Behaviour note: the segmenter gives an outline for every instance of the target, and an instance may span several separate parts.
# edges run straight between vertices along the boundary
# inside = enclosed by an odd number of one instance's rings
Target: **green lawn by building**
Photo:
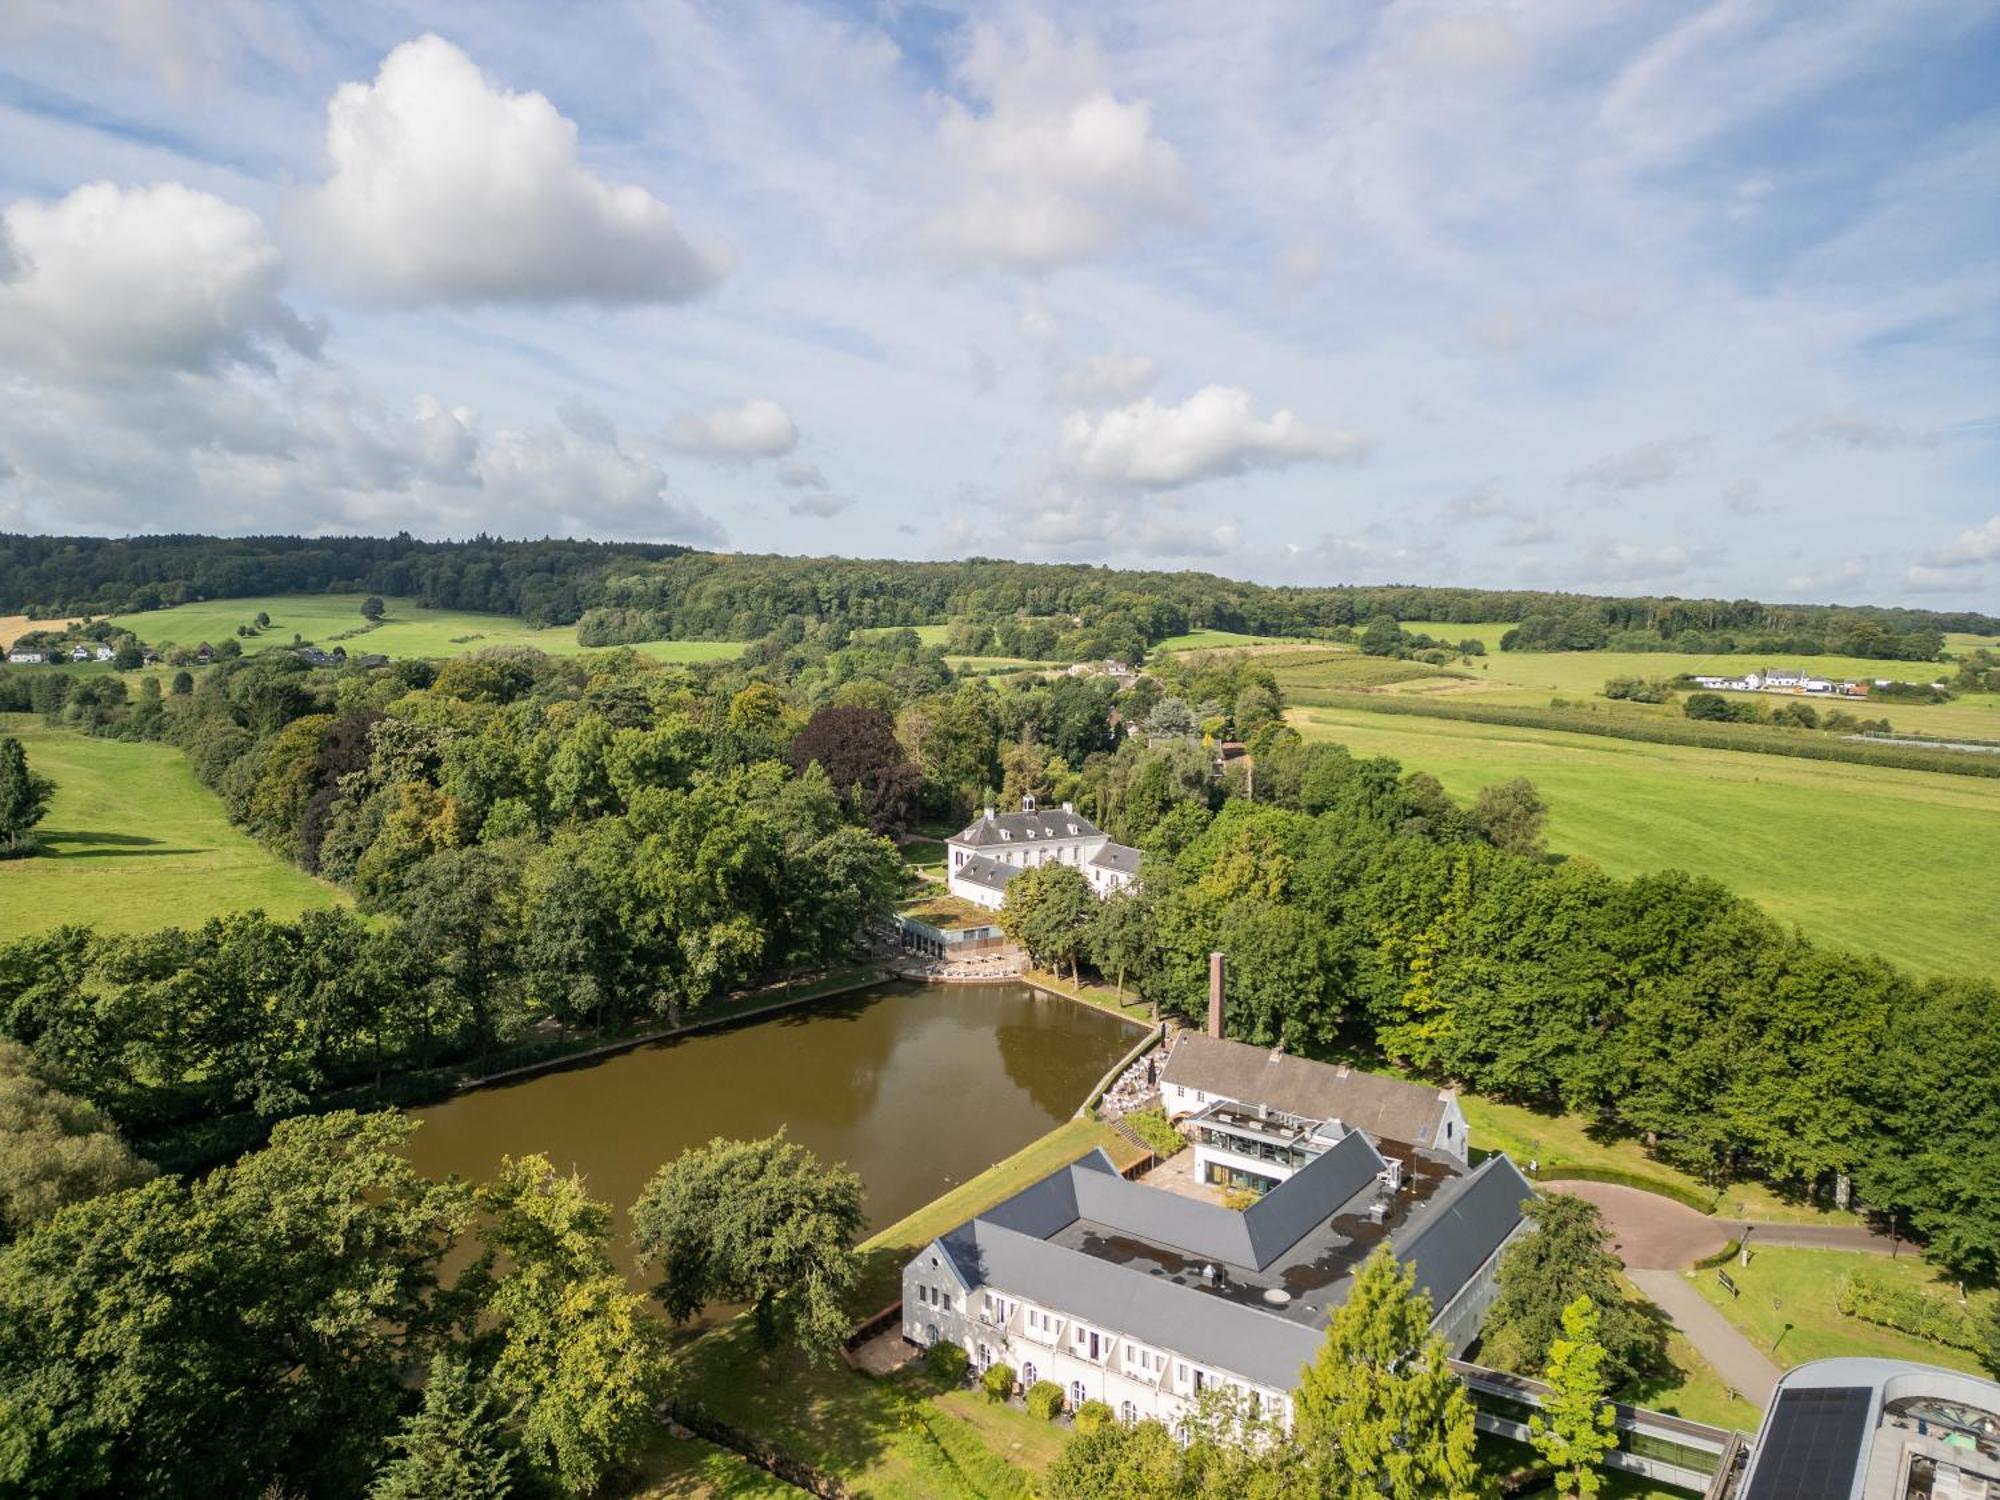
[[[579,646],[573,626],[534,628],[513,617],[452,610],[427,609],[403,599],[386,599],[387,612],[380,626],[369,630],[359,611],[364,595],[300,594],[217,600],[113,617],[115,622],[151,644],[170,641],[186,647],[236,638],[237,627],[253,624],[258,613],[268,613],[272,624],[257,637],[241,639],[246,652],[289,645],[295,634],[326,648],[342,644],[350,654],[379,653],[393,657],[445,657],[492,646],[528,646],[556,655],[617,649]],[[644,643],[631,649],[663,661],[721,660],[741,653],[741,642],[685,641]]]
[[[219,800],[198,782],[180,751],[161,744],[116,742],[49,728],[33,715],[0,714],[0,732],[23,740],[32,768],[56,781],[57,793],[38,831],[45,851],[35,857],[0,864],[0,940],[67,923],[89,924],[108,931],[132,932],[199,923],[214,915],[259,908],[279,917],[337,903],[339,893],[277,858],[229,824]]]
[[[1846,1356],[1870,1356],[1914,1361],[1984,1374],[1979,1360],[1969,1351],[1926,1340],[1849,1316],[1839,1310],[1838,1300],[1845,1278],[1857,1271],[1895,1279],[1944,1297],[1957,1299],[1957,1284],[1907,1250],[1895,1259],[1871,1253],[1756,1246],[1753,1238],[1748,1267],[1731,1262],[1725,1269],[1740,1294],[1731,1296],[1714,1270],[1695,1273],[1696,1288],[1757,1346],[1785,1368],[1815,1360]],[[1997,1294],[1989,1290],[1970,1293],[1974,1309],[1988,1308]]]
[[[1991,937],[1992,914],[2000,907],[2000,781],[1408,716],[1375,715],[1356,709],[1303,709],[1290,717],[1308,737],[1339,741],[1360,755],[1393,755],[1409,769],[1431,772],[1455,796],[1468,799],[1483,785],[1522,775],[1532,780],[1550,805],[1548,841],[1556,852],[1590,858],[1618,876],[1675,867],[1716,878],[1819,940],[1881,955],[1921,972],[1996,973],[2000,958]]]

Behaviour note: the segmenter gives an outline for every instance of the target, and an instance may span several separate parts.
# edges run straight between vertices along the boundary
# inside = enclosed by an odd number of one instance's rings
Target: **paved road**
[[[1631,1269],[1630,1278],[1649,1299],[1656,1303],[1716,1370],[1723,1382],[1761,1409],[1768,1406],[1780,1371],[1765,1352],[1757,1348],[1709,1303],[1679,1271],[1663,1269]]]
[[[1547,1183],[1548,1189],[1571,1194],[1599,1206],[1608,1229],[1612,1249],[1629,1268],[1677,1270],[1723,1249],[1733,1232],[1731,1227],[1664,1196],[1629,1187],[1592,1182],[1564,1181]]]

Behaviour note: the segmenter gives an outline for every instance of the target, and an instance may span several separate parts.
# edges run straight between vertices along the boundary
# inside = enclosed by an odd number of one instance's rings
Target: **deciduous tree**
[[[761,1340],[768,1346],[788,1335],[816,1359],[829,1359],[851,1324],[841,1301],[856,1281],[857,1265],[852,1247],[863,1226],[860,1177],[844,1168],[826,1166],[809,1149],[786,1139],[783,1131],[766,1139],[743,1141],[718,1138],[660,1167],[631,1211],[640,1262],[661,1272],[656,1293],[671,1317],[684,1321],[715,1300],[750,1304]]]
[[[1558,1485],[1569,1500],[1587,1500],[1603,1486],[1600,1466],[1605,1455],[1616,1447],[1615,1412],[1605,1397],[1604,1348],[1597,1338],[1597,1310],[1590,1298],[1581,1296],[1562,1310],[1562,1334],[1551,1344],[1543,1377],[1552,1390],[1541,1413],[1530,1417],[1531,1444],[1554,1469]]]

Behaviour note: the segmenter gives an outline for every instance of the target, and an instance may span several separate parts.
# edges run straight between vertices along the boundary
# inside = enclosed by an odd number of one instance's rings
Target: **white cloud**
[[[284,264],[257,214],[176,182],[129,189],[97,181],[78,188],[56,203],[19,200],[0,214],[0,346],[45,368],[109,375],[136,368],[209,369],[228,362],[266,363],[274,347],[313,352],[320,336],[279,296]]]
[[[791,488],[827,490],[828,483],[820,469],[815,465],[801,461],[791,460],[779,464],[777,471],[777,477],[782,485]]]
[[[1652,440],[1593,461],[1573,471],[1567,480],[1570,487],[1585,486],[1607,491],[1629,491],[1663,483],[1679,474],[1689,460],[1701,451],[1707,441],[1703,436],[1694,436]]]
[[[819,491],[800,495],[791,500],[786,507],[791,515],[807,518],[827,519],[846,511],[854,504],[853,498]]]
[[[1101,354],[1092,357],[1063,373],[1057,385],[1058,394],[1066,400],[1087,405],[1122,401],[1141,394],[1157,381],[1160,372],[1154,361],[1142,355]]]
[[[727,539],[719,524],[671,492],[666,474],[648,458],[592,443],[579,443],[557,428],[499,432],[480,454],[478,466],[483,506],[509,518],[508,532],[522,536],[550,530],[557,534],[655,538],[719,546]]]
[[[1572,576],[1579,575],[1591,585],[1636,585],[1669,583],[1688,577],[1695,569],[1714,563],[1719,553],[1712,547],[1690,548],[1678,543],[1660,545],[1600,539],[1585,547]]]
[[[1285,409],[1262,421],[1254,415],[1250,393],[1211,384],[1175,407],[1146,398],[1093,419],[1081,411],[1067,418],[1062,429],[1062,458],[1071,470],[1084,478],[1150,488],[1163,488],[1302,461],[1355,459],[1366,450],[1365,440],[1351,433],[1312,428]]]
[[[686,413],[675,417],[668,428],[667,441],[676,449],[704,457],[728,461],[744,461],[788,454],[798,443],[798,429],[789,414],[776,401],[756,397],[739,406],[705,413]]]
[[[1968,574],[1956,567],[1941,567],[1919,564],[1907,568],[1903,576],[1905,589],[1920,593],[1963,593],[1969,595],[1983,587],[1984,574]]]
[[[1127,240],[1151,224],[1187,216],[1191,209],[1182,162],[1173,147],[1154,133],[1151,104],[1119,97],[1104,79],[1094,48],[1066,41],[1047,21],[1031,17],[1016,37],[988,25],[975,26],[953,72],[960,91],[986,107],[977,113],[960,98],[944,98],[939,140],[953,177],[953,202],[929,224],[933,242],[952,258],[1038,272],[1090,258]]]
[[[1962,531],[1948,546],[1924,558],[1924,564],[1930,569],[1968,568],[1991,562],[2000,562],[2000,513],[1984,523]]]
[[[399,45],[384,60],[373,83],[343,84],[329,103],[326,145],[332,174],[297,203],[293,223],[301,251],[328,281],[393,301],[578,299],[611,302],[683,299],[707,289],[728,269],[725,252],[689,241],[664,202],[640,186],[608,182],[580,163],[576,128],[544,95],[496,89],[461,50],[433,34]]]
[[[1913,429],[1899,423],[1848,410],[1831,412],[1792,423],[1777,434],[1775,441],[1787,447],[1803,451],[1838,448],[1856,451],[1886,452],[1901,449],[1933,446],[1938,441],[1934,433]]]

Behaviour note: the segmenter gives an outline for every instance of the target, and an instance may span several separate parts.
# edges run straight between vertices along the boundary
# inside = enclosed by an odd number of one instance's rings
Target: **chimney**
[[[1211,953],[1209,967],[1209,998],[1207,1031],[1209,1036],[1216,1039],[1223,1038],[1224,977],[1224,955],[1220,951]]]
[[[984,817],[985,821],[990,822],[994,820],[995,816],[995,808],[989,805],[984,808]]]
[[[1073,801],[1065,801],[1061,803],[1061,810],[1067,814],[1073,814],[1075,810]]]

